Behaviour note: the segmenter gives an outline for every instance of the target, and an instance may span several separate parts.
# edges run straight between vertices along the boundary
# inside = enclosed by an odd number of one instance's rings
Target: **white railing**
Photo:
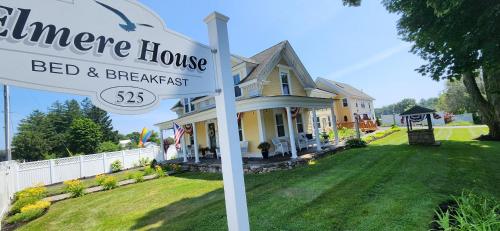
[[[4,162],[0,162],[0,220],[7,211],[11,200],[17,190],[17,177],[16,172],[17,164],[14,162]]]
[[[38,184],[49,185],[62,182],[68,180],[94,176],[99,174],[111,172],[111,164],[118,159],[121,163],[124,170],[138,166],[140,159],[145,158],[152,160],[162,161],[164,160],[159,147],[153,147],[149,148],[137,149],[112,152],[63,158],[23,163],[10,163],[15,170],[11,174],[14,179],[15,192]]]

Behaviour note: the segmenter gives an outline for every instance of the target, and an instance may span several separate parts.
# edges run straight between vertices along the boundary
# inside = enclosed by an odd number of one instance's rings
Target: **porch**
[[[236,107],[238,114],[238,135],[241,142],[242,157],[249,160],[261,157],[261,151],[257,148],[260,143],[265,142],[272,144],[270,156],[279,155],[283,158],[290,159],[296,159],[304,149],[320,151],[323,145],[319,132],[316,111],[320,109],[330,109],[331,115],[335,118],[332,99],[296,96],[267,96],[236,100]],[[201,152],[217,153],[222,156],[219,152],[218,121],[216,117],[216,111],[214,107],[209,107],[204,110],[183,116],[177,119],[158,124],[159,130],[172,129],[174,123],[185,127],[189,134],[185,135],[181,141],[182,147],[177,162],[187,162],[191,156],[196,163],[213,160],[204,158]],[[333,142],[334,145],[338,143],[338,136],[336,131],[336,138]],[[284,145],[277,145],[278,140]],[[288,156],[283,156],[285,152]]]
[[[297,153],[298,157],[294,159],[290,154],[273,156],[268,159],[256,158],[243,158],[243,169],[245,173],[261,173],[287,169],[291,169],[299,165],[307,164],[309,161],[317,159],[329,154],[333,154],[339,150],[344,149],[345,145],[343,142],[338,145],[330,145],[323,147],[320,151],[311,149],[307,150],[303,150]],[[209,157],[202,157],[198,163],[194,159],[190,159],[186,162],[181,159],[175,159],[166,161],[166,163],[173,164],[177,164],[181,165],[183,169],[194,172],[210,172],[214,173],[221,172],[221,159]]]

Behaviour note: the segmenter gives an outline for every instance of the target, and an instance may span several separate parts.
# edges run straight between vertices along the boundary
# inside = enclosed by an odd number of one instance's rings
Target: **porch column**
[[[319,134],[319,129],[317,125],[318,125],[316,110],[315,108],[312,109],[313,119],[313,125],[314,131],[316,142],[316,147],[318,151],[321,151],[321,144]]]
[[[295,134],[292,117],[291,107],[286,107],[288,124],[289,135],[291,148],[292,159],[296,159],[297,157],[297,152],[295,140]]]
[[[200,162],[199,159],[199,148],[197,140],[197,133],[196,124],[194,123],[190,124],[192,125],[193,133],[192,132],[194,143],[195,160],[195,163],[199,163]]]
[[[330,110],[331,115],[333,131],[334,131],[335,141],[335,145],[338,145],[339,141],[338,131],[337,126],[336,116],[334,112],[334,107],[331,107],[331,112]]]
[[[168,159],[165,156],[164,145],[164,141],[163,132],[164,130],[160,128],[159,130],[160,136],[160,152],[161,156],[163,159],[164,160]]]
[[[265,124],[265,122],[263,118],[263,111],[261,110],[257,110],[257,118],[259,133],[259,139],[261,143],[266,141]]]
[[[184,135],[186,134],[182,135],[181,140],[183,155],[183,162],[186,163],[188,162],[187,155],[187,148],[185,140],[185,136]]]

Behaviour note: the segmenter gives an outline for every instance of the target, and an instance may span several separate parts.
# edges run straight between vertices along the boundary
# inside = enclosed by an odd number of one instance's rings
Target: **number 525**
[[[116,97],[117,100],[115,101],[118,103],[124,103],[131,104],[135,103],[139,104],[145,101],[144,100],[143,96],[144,94],[144,92],[123,91],[118,91]]]

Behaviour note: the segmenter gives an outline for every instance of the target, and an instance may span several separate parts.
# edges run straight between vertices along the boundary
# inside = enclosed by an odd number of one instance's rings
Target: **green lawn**
[[[450,194],[460,194],[463,189],[471,189],[500,199],[500,143],[472,141],[474,137],[487,132],[485,127],[471,128],[442,128],[436,130],[437,138],[443,141],[442,147],[408,147],[405,132],[399,132],[379,141],[374,142],[367,148],[350,150],[318,160],[315,164],[290,170],[258,175],[246,175],[246,182],[251,226],[251,230],[426,230],[434,214],[433,210],[441,202],[448,199]],[[186,173],[179,175],[127,186],[110,191],[87,195],[81,198],[67,200],[54,204],[46,215],[22,227],[22,230],[226,230],[226,221],[221,176],[217,174]]]

